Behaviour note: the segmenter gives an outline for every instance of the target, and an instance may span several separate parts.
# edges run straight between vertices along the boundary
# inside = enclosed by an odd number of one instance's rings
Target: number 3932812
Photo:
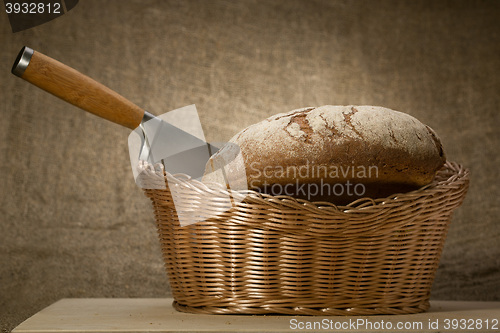
[[[40,3],[34,2],[5,2],[5,9],[7,14],[62,14],[61,2],[52,2],[54,3],[46,2],[45,3],[39,2]]]

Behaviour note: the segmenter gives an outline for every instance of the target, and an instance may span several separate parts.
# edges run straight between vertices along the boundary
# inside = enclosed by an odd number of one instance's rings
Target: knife
[[[12,68],[12,73],[21,78],[75,106],[100,117],[133,130],[140,130],[142,143],[138,159],[153,165],[160,162],[164,164],[165,170],[185,173],[196,179],[200,179],[204,172],[206,163],[209,159],[218,149],[202,139],[175,126],[148,112],[109,88],[74,69],[37,51],[25,46],[20,51]]]

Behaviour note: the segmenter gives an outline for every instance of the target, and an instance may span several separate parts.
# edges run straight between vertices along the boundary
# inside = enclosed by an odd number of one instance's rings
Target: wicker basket
[[[166,190],[145,190],[147,196],[152,199],[161,245],[174,299],[174,306],[179,311],[209,314],[281,314],[304,315],[358,315],[418,313],[428,310],[431,285],[437,268],[453,210],[461,204],[468,187],[468,170],[455,163],[447,162],[437,175],[433,183],[418,190],[382,199],[361,199],[342,207],[327,203],[313,203],[284,196],[274,197],[250,191],[231,194],[245,198],[233,208],[205,221],[183,227],[180,226],[170,191]],[[216,201],[218,195],[229,194],[210,190],[203,184],[182,176],[167,175],[170,186],[174,184],[185,188],[187,202],[200,210],[218,209],[218,205],[205,205],[199,197],[208,195]]]

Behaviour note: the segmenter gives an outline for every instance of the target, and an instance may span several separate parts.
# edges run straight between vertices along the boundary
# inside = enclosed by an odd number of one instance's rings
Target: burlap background
[[[18,51],[24,44],[77,68],[157,115],[188,104],[196,103],[208,140],[222,141],[239,130],[270,115],[300,107],[330,104],[364,104],[379,105],[407,112],[433,128],[442,138],[448,157],[472,169],[471,189],[464,204],[455,214],[431,296],[436,299],[500,300],[500,267],[498,190],[500,77],[500,2],[496,1],[200,1],[115,1],[82,0],[72,11],[49,23],[13,35],[5,13],[0,13],[0,94],[2,118],[0,125],[0,174],[0,327],[8,330],[44,307],[63,297],[169,297],[168,281],[164,272],[150,203],[133,182],[128,160],[127,137],[130,131],[81,111],[9,74]]]

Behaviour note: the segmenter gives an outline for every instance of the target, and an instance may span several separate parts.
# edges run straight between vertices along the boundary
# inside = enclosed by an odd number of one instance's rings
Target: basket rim
[[[447,161],[438,172],[432,182],[415,190],[402,193],[394,193],[389,196],[375,199],[368,197],[360,198],[345,205],[339,205],[325,201],[311,201],[303,199],[295,198],[291,196],[283,195],[276,196],[252,190],[235,190],[227,189],[224,185],[217,183],[206,183],[193,179],[189,175],[182,173],[171,174],[164,170],[164,179],[166,184],[176,184],[187,186],[192,190],[237,198],[242,200],[245,199],[263,200],[270,204],[276,204],[282,206],[296,207],[299,205],[304,209],[315,211],[319,210],[323,212],[329,211],[343,213],[348,213],[356,211],[362,211],[381,206],[390,206],[394,204],[409,201],[414,201],[416,197],[421,197],[433,195],[437,193],[449,190],[450,186],[454,187],[462,185],[468,185],[470,170],[457,162]]]

